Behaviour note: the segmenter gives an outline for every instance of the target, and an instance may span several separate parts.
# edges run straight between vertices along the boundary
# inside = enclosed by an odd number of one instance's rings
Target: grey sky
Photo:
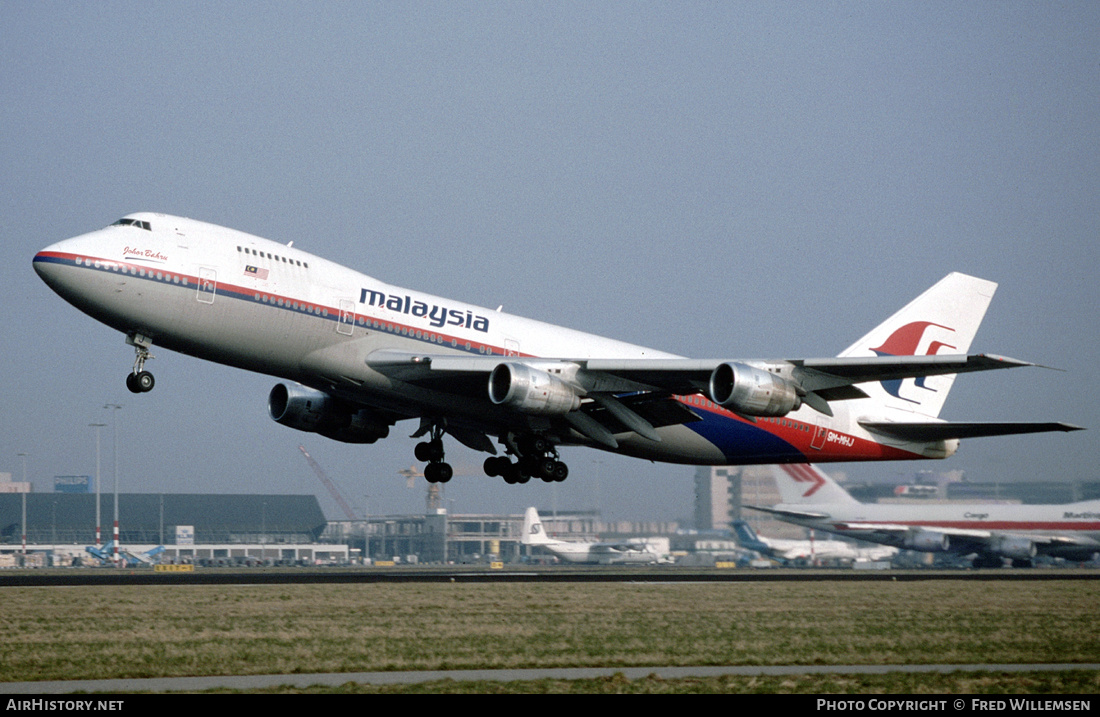
[[[274,380],[154,349],[157,390],[135,398],[122,384],[134,357],[121,336],[71,308],[38,280],[29,263],[37,249],[143,209],[185,215],[287,242],[391,282],[694,357],[778,358],[834,355],[948,272],[958,270],[1000,282],[998,293],[973,347],[1066,369],[1029,369],[960,378],[942,415],[953,420],[1065,420],[1092,428],[1089,432],[968,441],[949,461],[837,466],[855,477],[920,470],[964,470],[973,480],[1094,479],[1099,425],[1096,267],[1100,258],[1100,5],[1093,3],[35,3],[0,0],[0,155],[5,171],[0,271],[8,300],[2,302],[0,470],[20,475],[20,451],[39,490],[49,490],[53,474],[94,473],[94,422],[109,420],[102,404],[118,402],[121,485],[128,491],[316,492],[331,517],[338,513],[296,448],[303,443],[357,504],[378,513],[419,510],[424,499],[395,472],[413,463],[409,423],[375,446],[348,446],[276,425],[266,415],[266,394]],[[602,508],[609,517],[672,519],[690,515],[692,468],[648,464],[580,448],[563,452],[573,474],[564,485],[509,486],[480,474],[481,456],[451,443],[449,458],[460,474],[445,490],[454,511],[520,511],[528,504]],[[110,430],[105,429],[105,467],[110,475]]]

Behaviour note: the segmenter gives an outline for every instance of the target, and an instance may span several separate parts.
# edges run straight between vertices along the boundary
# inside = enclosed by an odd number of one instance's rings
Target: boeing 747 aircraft
[[[137,355],[125,383],[135,394],[152,390],[155,378],[145,367],[155,346],[283,379],[268,394],[269,415],[280,424],[348,443],[372,443],[384,437],[398,420],[418,419],[416,455],[429,482],[447,482],[454,473],[444,456],[444,435],[487,454],[484,471],[512,483],[563,480],[569,471],[558,455],[560,446],[585,445],[656,461],[709,465],[945,458],[955,452],[960,438],[1077,429],[1064,423],[948,423],[936,418],[957,373],[1034,365],[1000,356],[966,354],[997,285],[962,274],[952,273],[833,359],[690,359],[387,284],[294,247],[203,222],[155,213],[134,213],[105,228],[51,245],[34,256],[33,267],[52,289],[83,312],[123,333]]]
[[[1030,566],[1036,554],[1087,562],[1100,552],[1100,499],[1060,505],[966,504],[959,503],[918,505],[860,503],[821,470],[812,465],[778,465],[775,475],[782,503],[774,506],[744,506],[771,514],[782,521],[851,538],[922,552],[974,555],[974,567],[1000,567],[1006,558],[1018,566]]]

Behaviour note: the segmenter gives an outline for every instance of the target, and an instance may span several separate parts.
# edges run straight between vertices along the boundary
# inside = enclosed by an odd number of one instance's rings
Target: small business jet
[[[547,535],[536,508],[528,507],[525,514],[521,544],[542,547],[566,562],[609,565],[614,564],[647,564],[672,562],[667,538],[643,538],[612,542],[590,542],[568,541],[552,538]]]
[[[788,563],[812,564],[824,560],[860,562],[890,560],[898,553],[898,549],[886,546],[860,547],[849,542],[840,540],[796,540],[771,538],[759,536],[747,521],[734,521],[732,525],[739,545],[743,548],[754,551],[768,557]]]
[[[1037,555],[1080,561],[1090,561],[1100,550],[1100,499],[1060,505],[966,504],[957,503],[916,505],[860,503],[825,473],[813,465],[778,465],[775,475],[782,502],[774,506],[744,506],[768,513],[783,521],[842,536],[920,552],[952,553],[958,556],[974,555],[974,567],[1000,567],[1007,558],[1016,566],[1030,566]]]
[[[269,413],[280,424],[348,443],[372,443],[384,437],[398,420],[418,419],[416,455],[429,482],[447,482],[454,473],[444,456],[444,435],[486,454],[485,472],[511,483],[564,480],[569,470],[558,454],[560,446],[584,445],[655,461],[712,465],[945,458],[956,451],[959,438],[1077,429],[1064,423],[948,423],[936,418],[957,373],[1035,365],[999,356],[966,353],[997,285],[959,273],[952,273],[835,358],[751,360],[685,358],[387,284],[291,246],[195,220],[154,213],[134,213],[105,228],[51,245],[34,256],[33,267],[52,289],[83,312],[123,333],[137,355],[125,385],[136,394],[152,390],[155,380],[146,367],[153,345],[282,379],[268,394]]]

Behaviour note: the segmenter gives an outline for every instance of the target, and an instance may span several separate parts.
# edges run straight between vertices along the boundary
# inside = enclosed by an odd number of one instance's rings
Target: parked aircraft
[[[446,482],[454,474],[444,455],[443,435],[491,455],[484,463],[485,473],[513,482],[565,480],[568,470],[557,449],[565,445],[585,445],[655,461],[709,465],[943,458],[955,453],[959,438],[1076,429],[1064,423],[947,423],[936,418],[957,373],[1034,365],[996,355],[965,355],[997,285],[961,274],[952,273],[835,358],[774,360],[690,359],[393,286],[287,245],[210,224],[162,214],[135,213],[99,230],[54,244],[35,255],[34,269],[53,290],[88,315],[124,333],[137,354],[125,384],[136,394],[152,390],[155,378],[145,367],[154,344],[197,357],[282,378],[269,394],[269,415],[283,425],[350,443],[374,443],[398,421],[418,418],[416,456],[430,482]]]
[[[124,567],[135,567],[143,564],[148,565],[154,564],[156,556],[165,551],[164,546],[157,546],[141,553],[134,553],[126,549],[121,549],[118,554],[118,559]],[[114,541],[110,541],[100,548],[93,546],[87,546],[85,550],[102,564],[107,565],[114,563]]]
[[[667,538],[630,539],[616,542],[590,542],[567,541],[551,538],[547,535],[537,511],[533,506],[526,509],[521,543],[527,545],[543,547],[566,562],[577,563],[610,564],[649,564],[661,562],[672,562]]]
[[[885,546],[866,547],[862,548],[842,540],[795,540],[771,538],[759,536],[747,521],[734,521],[732,525],[739,544],[744,548],[757,552],[764,556],[790,563],[807,563],[812,564],[818,561],[871,561],[888,560],[898,553],[897,548]]]
[[[974,567],[1000,567],[1007,558],[1016,566],[1029,566],[1037,555],[1087,562],[1100,552],[1100,500],[1057,505],[985,504],[866,504],[858,502],[820,469],[812,465],[777,465],[776,480],[782,502],[774,506],[744,506],[773,515],[780,520],[817,530],[904,549],[933,553],[952,553],[960,556],[975,555]]]

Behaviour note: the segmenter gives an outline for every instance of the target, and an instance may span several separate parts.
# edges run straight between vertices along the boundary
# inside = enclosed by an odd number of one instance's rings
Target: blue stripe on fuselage
[[[685,424],[689,428],[718,448],[730,463],[759,464],[767,463],[806,462],[806,456],[789,442],[771,433],[759,425],[747,422],[732,416],[725,415],[694,406],[693,411],[703,420]]]

